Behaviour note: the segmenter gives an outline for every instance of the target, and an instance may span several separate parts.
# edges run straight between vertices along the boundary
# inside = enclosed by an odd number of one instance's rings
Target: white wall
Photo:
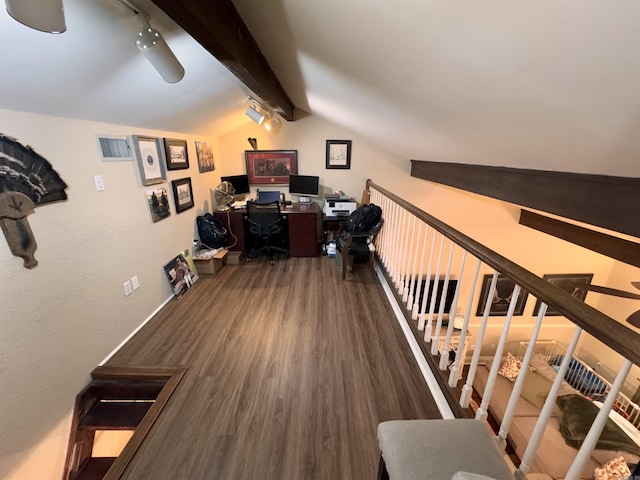
[[[0,317],[0,382],[2,393],[0,412],[0,478],[61,478],[69,430],[69,416],[75,396],[87,382],[90,372],[139,325],[172,295],[162,267],[180,251],[191,247],[196,214],[211,206],[210,187],[216,184],[217,172],[198,174],[194,140],[207,141],[214,146],[215,160],[220,161],[215,139],[51,117],[2,110],[0,114],[0,131],[32,147],[50,163],[68,185],[68,200],[38,207],[28,220],[38,245],[35,255],[40,264],[33,270],[24,269],[21,258],[12,256],[4,238],[0,238],[0,264],[3,272],[0,287],[3,308]],[[146,197],[147,187],[142,186],[135,162],[100,162],[96,137],[97,133],[123,135],[140,134],[189,140],[190,169],[168,172],[168,180],[191,176],[196,207],[176,215],[169,182],[163,183],[170,197],[172,216],[157,223],[152,223]],[[142,287],[127,298],[121,285],[135,274]],[[106,191],[97,192],[92,179],[95,174],[103,175]]]

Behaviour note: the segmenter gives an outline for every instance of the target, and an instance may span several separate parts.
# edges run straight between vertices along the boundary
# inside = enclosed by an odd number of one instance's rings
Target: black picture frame
[[[579,274],[544,274],[542,279],[565,291],[575,297],[584,302],[588,291],[577,288],[573,285],[577,283],[580,284],[590,285],[593,278],[593,273],[583,273]],[[564,315],[550,306],[548,306],[545,316],[562,316]],[[542,301],[537,299],[534,309],[533,315],[537,316],[542,303]]]
[[[189,169],[189,164],[187,142],[186,140],[164,138],[165,158],[166,158],[167,170],[174,170]]]
[[[489,316],[507,316],[513,290],[515,286],[515,282],[506,276],[499,274],[496,285]],[[483,316],[486,303],[487,302],[493,274],[488,274],[483,277],[482,286],[476,314],[476,316]],[[522,316],[528,296],[528,291],[521,289],[516,305],[513,316]]]
[[[178,214],[193,207],[194,206],[194,202],[191,179],[190,177],[179,179],[171,182],[176,212]]]
[[[352,140],[326,140],[326,169],[350,169],[351,163],[351,154]]]

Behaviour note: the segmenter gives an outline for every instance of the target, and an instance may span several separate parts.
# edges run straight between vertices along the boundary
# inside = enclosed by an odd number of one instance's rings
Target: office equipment
[[[258,191],[257,199],[257,203],[261,204],[274,202],[280,202],[281,196],[280,191],[266,191],[260,190],[262,191]]]
[[[289,190],[290,194],[295,194],[300,195],[299,201],[302,203],[308,203],[312,200],[308,197],[313,196],[318,196],[319,190],[319,176],[297,175],[291,174],[289,177]]]
[[[250,188],[248,175],[241,175],[225,176],[221,177],[221,182],[227,181],[233,185],[235,193],[235,195],[239,195],[246,194],[250,193]]]
[[[321,209],[317,203],[303,204],[296,203],[280,211],[288,219],[288,236],[290,253],[291,257],[314,257],[320,255],[322,240],[323,227]],[[237,238],[236,243],[228,250],[239,252],[246,255],[251,246],[250,234],[245,231],[245,223],[244,218],[247,214],[245,208],[223,212],[214,212],[215,216],[220,219],[233,237]]]
[[[324,196],[324,201],[323,212],[327,218],[327,219],[344,218],[348,217],[358,206],[354,198],[342,195],[329,194]]]
[[[281,253],[289,255],[288,236],[286,229],[287,225],[287,218],[281,214],[278,201],[267,203],[257,203],[249,201],[247,204],[247,215],[246,219],[249,233],[253,241],[253,245],[247,255],[247,261],[255,257],[266,254],[269,258],[270,264],[274,265],[275,261],[273,255],[275,253]]]

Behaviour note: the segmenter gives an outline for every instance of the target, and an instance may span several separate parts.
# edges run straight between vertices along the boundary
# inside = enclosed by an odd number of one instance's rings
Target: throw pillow
[[[521,396],[541,410],[547,397],[553,382],[546,377],[534,371],[528,371],[525,378],[521,392]]]
[[[516,379],[521,367],[521,362],[509,352],[507,352],[507,357],[498,372],[498,374],[506,378],[512,382],[515,382]]]
[[[622,456],[620,456],[599,467],[594,470],[594,480],[626,480],[631,474],[630,469]]]

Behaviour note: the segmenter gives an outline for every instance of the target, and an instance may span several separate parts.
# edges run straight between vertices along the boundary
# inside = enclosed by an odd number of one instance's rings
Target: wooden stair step
[[[79,421],[79,427],[86,429],[103,430],[124,430],[135,429],[152,406],[154,402],[151,401],[147,402],[134,401],[130,402],[125,401],[109,402],[100,401],[96,403],[84,417]]]

